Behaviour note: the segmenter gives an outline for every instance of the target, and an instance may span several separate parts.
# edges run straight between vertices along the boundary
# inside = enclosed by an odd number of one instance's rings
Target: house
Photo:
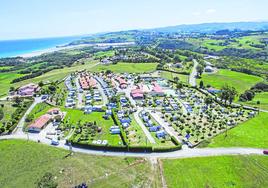
[[[126,81],[122,78],[121,77],[117,77],[116,79],[119,83],[119,87],[122,89],[126,89],[128,85]]]
[[[210,66],[206,66],[204,70],[206,72],[214,72],[214,69]]]
[[[31,124],[28,127],[28,131],[30,132],[34,132],[39,133],[47,124],[48,126],[49,121],[50,123],[52,119],[52,116],[48,114],[44,114],[46,115],[43,115],[37,119]]]
[[[144,98],[143,91],[140,89],[135,89],[131,90],[131,93],[130,94],[133,99],[143,99]]]
[[[29,83],[31,84],[28,84],[19,88],[17,93],[22,96],[32,96],[41,89],[40,88],[37,84]]]
[[[152,84],[154,85],[152,91],[149,93],[153,96],[164,96],[165,95],[161,87],[155,82]]]

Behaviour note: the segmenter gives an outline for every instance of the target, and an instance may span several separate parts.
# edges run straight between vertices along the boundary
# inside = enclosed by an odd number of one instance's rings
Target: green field
[[[218,88],[220,89],[223,85],[227,84],[236,88],[239,94],[243,93],[243,92],[251,87],[257,83],[262,81],[264,80],[260,77],[255,76],[242,73],[228,70],[223,69],[219,69],[217,73],[213,74],[203,74],[201,80],[203,80],[205,86],[210,85],[213,87]]]
[[[208,147],[247,147],[264,148],[268,148],[268,136],[267,138],[268,132],[268,113],[260,113],[260,115],[241,124],[237,127],[232,129],[227,132],[227,136],[226,138],[224,134],[219,135],[212,139],[210,145],[209,143]]]
[[[110,127],[114,125],[112,118],[108,119],[110,120],[105,120],[102,116],[106,113],[100,112],[94,112],[90,114],[84,114],[84,112],[80,110],[72,109],[62,109],[62,111],[67,112],[66,117],[65,115],[65,120],[68,120],[72,125],[76,125],[80,120],[82,125],[83,123],[88,122],[94,122],[94,121],[98,124],[96,125],[102,128],[102,129],[101,133],[97,134],[93,137],[95,141],[96,140],[107,140],[110,146],[111,145],[119,145],[120,142],[122,145],[122,141],[119,135],[111,135],[110,132]],[[74,135],[73,138],[75,141],[82,135],[80,134],[79,134],[75,137]],[[93,141],[89,139],[88,141],[91,145],[92,142]]]
[[[1,128],[2,123],[5,122],[9,121],[11,117],[12,113],[14,113],[16,109],[16,108],[12,106],[13,102],[9,101],[0,101],[0,105],[4,105],[3,109],[3,113],[4,113],[3,119],[0,119],[0,126]]]
[[[12,80],[21,76],[23,75],[12,72],[8,72],[6,73],[0,73],[0,96],[2,96],[6,95],[8,91],[11,86],[11,84],[10,84]]]
[[[268,187],[268,156],[256,156],[252,155],[250,156],[225,156],[215,157],[193,158],[186,159],[168,160],[163,160],[164,173],[165,179],[169,188],[175,188],[179,187],[184,188],[210,188],[245,187],[254,187],[263,188]]]
[[[268,92],[264,92],[260,93],[256,93],[254,99],[252,101],[242,102],[241,103],[241,104],[246,105],[252,106],[255,107],[259,107],[261,109],[268,110]],[[260,101],[260,105],[257,105],[257,101]]]
[[[89,187],[161,187],[157,171],[152,172],[150,163],[142,159],[118,157],[106,157],[80,154],[76,153],[72,156],[67,157],[68,151],[55,148],[48,146],[27,141],[12,140],[8,141],[0,141],[0,188],[21,187],[33,188],[37,185],[34,183],[43,176],[47,172],[52,173],[59,187],[72,187],[86,181]]]
[[[156,70],[157,63],[129,63],[119,62],[119,63],[112,65],[99,65],[91,69],[90,71],[95,72],[99,72],[109,70],[114,71],[112,72],[122,73],[126,72],[131,73],[138,73],[151,72]]]
[[[175,77],[178,77],[181,82],[188,84],[189,78],[189,76],[187,75],[173,73],[165,71],[162,71],[161,73],[161,77],[169,80],[174,80]]]

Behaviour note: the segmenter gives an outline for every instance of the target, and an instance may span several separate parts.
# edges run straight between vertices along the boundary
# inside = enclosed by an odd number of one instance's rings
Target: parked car
[[[51,141],[51,145],[55,145],[55,146],[59,145],[59,141],[56,139],[52,139]]]
[[[264,155],[268,155],[268,150],[264,150],[263,153]]]

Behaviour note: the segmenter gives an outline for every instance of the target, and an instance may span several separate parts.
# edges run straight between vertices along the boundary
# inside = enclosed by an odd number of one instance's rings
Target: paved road
[[[80,109],[83,107],[83,93],[80,93],[81,86],[80,86],[79,82],[79,78],[77,77],[76,76],[75,81],[77,92],[77,108]]]
[[[140,126],[142,129],[144,133],[148,139],[150,143],[154,144],[156,143],[154,139],[150,133],[147,128],[144,124],[139,116],[139,115],[142,110],[143,109],[139,107],[137,111],[134,113],[134,117],[136,121]]]
[[[110,156],[127,157],[136,157],[157,158],[181,158],[202,157],[212,156],[231,155],[247,155],[251,154],[258,155],[263,155],[263,149],[253,148],[205,148],[185,149],[176,151],[168,152],[161,152],[145,153],[123,152],[119,152],[101,151],[72,147],[72,151],[77,152],[94,155]],[[27,135],[8,135],[6,136],[2,136],[1,135],[0,140],[13,139],[27,139]],[[69,146],[65,145],[63,140],[61,141],[59,145],[57,147],[64,149],[69,150]],[[50,141],[49,139],[45,140],[43,139],[42,138],[41,143],[50,145]],[[29,135],[29,140],[36,141],[37,141],[37,137],[32,135]]]
[[[189,84],[192,86],[196,86],[196,82],[197,70],[196,69],[198,65],[198,63],[194,58],[193,63],[194,61],[194,67],[193,65],[192,71],[189,77]]]
[[[173,128],[174,127],[170,127],[169,124],[170,123],[165,122],[161,117],[161,113],[158,112],[154,113],[153,113],[149,111],[146,112],[149,112],[152,117],[163,127],[164,127],[165,131],[171,136],[174,136],[177,140],[178,141],[181,143],[183,142],[179,139],[178,134]]]
[[[13,134],[18,135],[24,135],[23,128],[27,115],[29,115],[33,108],[39,103],[43,102],[44,101],[40,98],[42,97],[37,97],[32,104],[27,110],[19,122],[16,128],[14,129]]]

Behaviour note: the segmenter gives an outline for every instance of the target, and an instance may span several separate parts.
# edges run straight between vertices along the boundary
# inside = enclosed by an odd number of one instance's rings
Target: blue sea
[[[37,51],[44,50],[58,46],[67,44],[82,37],[75,37],[62,37],[52,38],[32,39],[14,40],[10,40],[0,41],[0,58],[7,57],[13,57],[18,56],[24,54],[31,53]]]

